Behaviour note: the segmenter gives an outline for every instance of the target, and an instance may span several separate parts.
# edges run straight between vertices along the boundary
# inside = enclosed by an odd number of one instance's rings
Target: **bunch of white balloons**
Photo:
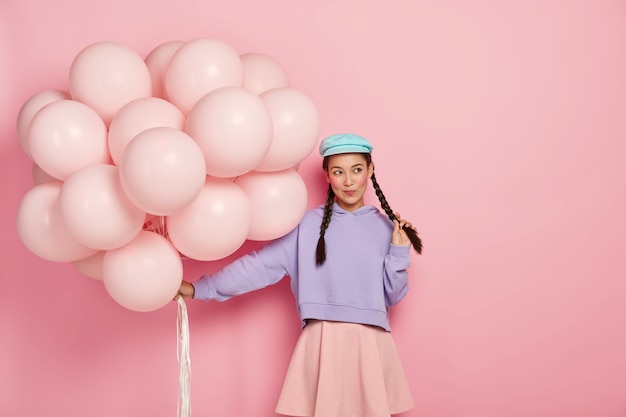
[[[230,45],[214,38],[200,38],[188,41],[170,41],[156,47],[144,58],[129,47],[115,42],[98,42],[85,47],[74,59],[69,70],[69,90],[44,90],[25,101],[18,116],[17,132],[22,149],[33,162],[34,187],[22,198],[17,215],[17,230],[22,241],[33,254],[54,262],[71,262],[83,274],[101,280],[111,297],[124,307],[137,311],[151,311],[166,305],[176,294],[182,279],[182,258],[210,261],[221,259],[235,252],[247,240],[266,241],[285,235],[299,223],[306,209],[308,192],[296,168],[318,143],[319,118],[316,106],[305,94],[289,86],[288,74],[274,58],[260,53],[238,54]]]

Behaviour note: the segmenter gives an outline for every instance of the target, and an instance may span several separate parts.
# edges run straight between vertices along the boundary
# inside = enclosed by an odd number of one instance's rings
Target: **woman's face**
[[[328,160],[328,167],[326,171],[326,177],[336,196],[338,205],[348,211],[354,211],[364,205],[364,194],[367,188],[367,183],[373,172],[373,164],[367,165],[364,155],[359,153],[352,153],[348,154],[331,155]]]

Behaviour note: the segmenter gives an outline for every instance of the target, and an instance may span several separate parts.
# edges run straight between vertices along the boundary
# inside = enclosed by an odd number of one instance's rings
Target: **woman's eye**
[[[355,173],[359,173],[362,172],[362,168],[355,168],[354,171]]]
[[[341,171],[337,170],[332,172],[334,173],[332,174],[337,175],[341,175]]]

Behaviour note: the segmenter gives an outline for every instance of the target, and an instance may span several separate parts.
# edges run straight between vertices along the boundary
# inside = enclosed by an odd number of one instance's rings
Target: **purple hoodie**
[[[315,266],[315,254],[323,213],[323,206],[307,211],[299,225],[288,234],[238,259],[214,274],[202,276],[194,285],[195,289],[195,299],[224,301],[232,297],[275,284],[287,275],[291,277],[291,286],[301,320],[313,319],[360,323],[374,325],[390,331],[388,309],[399,302],[408,292],[408,275],[406,269],[410,266],[409,246],[391,245],[392,222],[374,206],[364,206],[352,212],[346,211],[334,203],[332,218],[325,235],[327,259],[322,266]]]

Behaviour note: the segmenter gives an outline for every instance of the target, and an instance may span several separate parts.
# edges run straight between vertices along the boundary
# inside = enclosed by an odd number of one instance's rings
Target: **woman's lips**
[[[345,189],[344,194],[348,196],[352,196],[356,193],[355,192],[354,190],[346,190]]]

